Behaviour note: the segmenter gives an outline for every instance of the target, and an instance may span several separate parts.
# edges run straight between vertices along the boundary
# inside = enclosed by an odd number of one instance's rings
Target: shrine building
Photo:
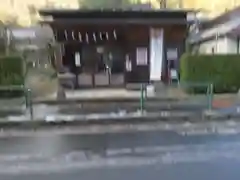
[[[50,25],[55,35],[55,43],[61,47],[61,54],[59,58],[56,58],[56,66],[59,67],[63,66],[68,68],[70,72],[76,76],[76,87],[124,87],[129,84],[149,83],[153,81],[159,81],[168,82],[172,78],[178,78],[179,74],[179,59],[184,52],[188,29],[188,23],[187,19],[188,11],[182,10],[122,10],[118,9],[112,10],[83,10],[40,10],[40,14],[43,18],[42,23]]]

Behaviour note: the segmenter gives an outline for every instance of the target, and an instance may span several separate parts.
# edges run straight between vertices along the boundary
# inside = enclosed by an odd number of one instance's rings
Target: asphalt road
[[[31,179],[38,180],[77,180],[81,179],[86,180],[120,180],[124,179],[141,180],[160,180],[208,180],[212,179],[225,180],[240,180],[240,174],[239,168],[240,162],[240,136],[238,133],[181,135],[182,134],[172,131],[146,131],[144,132],[119,133],[111,134],[77,135],[53,135],[25,137],[4,137],[0,138],[0,180],[27,180]]]

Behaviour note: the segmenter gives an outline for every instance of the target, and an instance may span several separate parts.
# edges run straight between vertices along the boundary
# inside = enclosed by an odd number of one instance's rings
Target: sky
[[[18,18],[18,22],[22,25],[26,25],[26,26],[30,25],[32,20],[29,15],[29,8],[28,10],[29,5],[33,5],[37,8],[42,8],[48,2],[53,2],[57,7],[58,8],[78,8],[79,6],[78,0],[1,0],[0,3],[0,20],[8,18],[10,16],[14,16]],[[210,0],[212,1],[206,0],[182,0],[184,8],[186,8],[203,9],[206,14],[211,17],[213,17],[240,4],[240,0]],[[180,0],[168,0],[170,6],[174,7],[177,3]],[[150,2],[157,6],[157,0],[141,0],[139,1],[146,2]]]

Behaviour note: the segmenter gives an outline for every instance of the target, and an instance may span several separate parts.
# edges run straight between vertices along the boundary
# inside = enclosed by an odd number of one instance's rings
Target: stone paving
[[[85,99],[104,98],[122,98],[139,98],[140,96],[140,91],[131,91],[123,89],[93,89],[89,90],[89,89],[87,90],[67,90],[65,91],[67,100],[68,99]],[[57,93],[56,93],[43,97],[36,98],[36,100],[44,100],[42,99],[51,100],[56,100],[57,96]],[[151,94],[150,96],[152,96]]]
[[[97,98],[95,99],[103,98],[107,99],[122,98],[140,98],[141,96],[141,91],[139,90],[128,90],[124,88],[117,88],[119,89],[114,88],[112,89],[107,88],[103,89],[97,89],[77,90],[65,90],[67,100],[68,99],[92,99]],[[163,92],[157,92],[157,93],[152,90],[147,90],[147,95],[148,97],[171,98],[175,98],[180,99],[188,97],[181,89],[173,88],[169,88]],[[35,98],[35,100],[56,100],[57,94],[58,93],[54,93],[47,96]]]
[[[219,95],[214,95],[213,102],[213,107],[216,108],[227,108],[233,106],[237,104],[239,104],[240,101],[239,96],[238,94],[223,94]]]

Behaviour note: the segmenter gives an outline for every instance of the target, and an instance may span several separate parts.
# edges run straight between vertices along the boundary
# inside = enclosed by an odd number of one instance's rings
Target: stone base
[[[52,78],[47,75],[42,74],[38,73],[29,73],[26,79],[25,78],[25,83],[26,87],[31,89],[32,93],[32,97],[35,98],[41,97],[45,97],[52,94],[57,92],[58,86],[58,79],[56,78]]]
[[[127,84],[126,85],[126,89],[129,90],[140,90],[141,88],[141,83],[129,83]]]
[[[58,87],[57,96],[57,100],[65,100],[66,98],[66,94],[64,88],[61,86]]]
[[[156,95],[162,95],[167,94],[167,88],[163,83],[162,81],[155,81],[154,83],[153,81],[154,90]]]

